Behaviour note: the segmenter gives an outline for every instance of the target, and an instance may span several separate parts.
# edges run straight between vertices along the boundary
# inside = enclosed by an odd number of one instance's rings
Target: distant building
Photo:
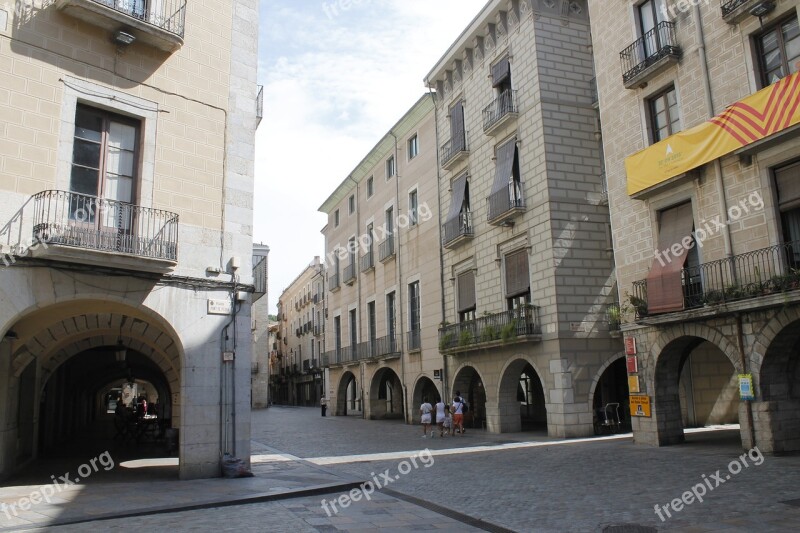
[[[270,353],[272,349],[272,342],[270,338],[269,304],[268,291],[268,263],[269,247],[262,244],[253,244],[253,254],[252,259],[254,284],[257,288],[257,293],[253,300],[251,308],[251,326],[253,347],[251,365],[252,372],[251,379],[251,407],[256,408],[266,408],[269,404],[269,385]]]
[[[672,2],[649,0],[642,2],[590,2],[593,41],[619,292],[629,310],[624,335],[639,364],[630,375],[638,396],[650,403],[650,412],[634,418],[634,441],[658,446],[684,442],[684,428],[724,423],[740,423],[742,447],[781,452],[800,450],[800,371],[797,348],[800,337],[800,279],[796,273],[800,263],[800,145],[796,139],[800,121],[800,31],[797,0],[723,0],[719,2]],[[741,401],[740,390],[751,393],[753,401]]]

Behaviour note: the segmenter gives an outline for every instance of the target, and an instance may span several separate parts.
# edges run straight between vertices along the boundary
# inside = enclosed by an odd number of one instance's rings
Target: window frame
[[[675,85],[672,84],[649,96],[645,99],[648,133],[650,144],[654,144],[663,140],[683,130],[683,122],[681,114],[679,96]],[[656,103],[663,98],[666,113],[668,133],[665,137],[660,137],[656,122],[657,113],[655,107]],[[678,129],[673,129],[673,123],[668,98],[670,93],[674,93],[675,101],[675,106],[677,113],[677,121]]]
[[[349,215],[353,215],[356,211],[356,207],[355,194],[351,194],[348,200],[348,209]]]
[[[366,195],[367,199],[371,198],[374,194],[374,176],[369,176],[369,177],[366,182]]]
[[[415,280],[408,283],[408,319],[409,331],[421,331],[421,303],[420,280]],[[414,326],[416,321],[416,329]]]
[[[418,134],[415,134],[410,137],[407,142],[408,156],[409,161],[413,159],[419,155],[419,145]]]
[[[337,208],[334,213],[334,226],[335,228],[339,226],[340,222],[340,216],[339,209]]]
[[[396,160],[393,154],[386,159],[385,164],[386,179],[387,181],[395,176],[397,172]]]
[[[418,197],[418,190],[416,187],[409,191],[408,196],[408,211],[409,227],[413,227],[417,226],[419,222],[418,211],[419,202]]]
[[[767,87],[777,82],[772,82],[766,79],[767,72],[764,59],[763,40],[764,36],[774,31],[777,31],[778,46],[777,49],[781,52],[782,68],[786,68],[786,73],[783,77],[790,75],[791,71],[789,60],[786,56],[786,45],[783,34],[782,27],[793,20],[800,26],[800,17],[798,17],[796,10],[792,10],[789,14],[777,20],[754,35],[752,39],[755,58],[755,62],[758,67],[757,77],[760,89]],[[800,55],[793,59],[800,62]],[[800,35],[794,38],[800,40]]]

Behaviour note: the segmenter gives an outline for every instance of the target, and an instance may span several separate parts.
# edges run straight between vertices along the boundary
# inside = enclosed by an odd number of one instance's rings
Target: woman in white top
[[[423,398],[423,402],[420,408],[421,417],[421,421],[423,426],[423,433],[422,437],[425,438],[427,437],[428,430],[431,423],[431,415],[433,408],[429,402],[427,396]]]
[[[445,406],[444,402],[440,399],[435,405],[436,419],[436,423],[438,427],[440,433],[440,437],[443,437],[444,430],[443,428],[445,417]]]

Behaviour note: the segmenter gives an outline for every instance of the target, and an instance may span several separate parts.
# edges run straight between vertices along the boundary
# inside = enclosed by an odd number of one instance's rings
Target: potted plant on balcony
[[[706,305],[715,305],[723,300],[723,295],[722,291],[715,289],[710,290],[706,291],[704,297],[704,301]]]
[[[647,316],[648,312],[648,308],[646,300],[635,295],[631,295],[626,292],[627,299],[629,304],[635,309],[637,315],[641,317],[643,316]]]
[[[481,335],[481,342],[490,342],[499,338],[499,333],[497,327],[493,324],[489,324],[482,330]]]
[[[463,347],[469,345],[473,343],[473,336],[471,331],[465,329],[461,331],[459,338],[459,346]]]
[[[455,334],[452,332],[446,332],[440,336],[439,345],[439,351],[442,352],[450,348],[455,338]]]
[[[502,328],[500,335],[501,338],[504,343],[507,343],[513,340],[517,335],[517,320],[513,319],[507,324]]]
[[[622,308],[619,306],[613,306],[613,305],[607,308],[607,313],[609,328],[609,332],[616,332],[620,330],[622,315]]]

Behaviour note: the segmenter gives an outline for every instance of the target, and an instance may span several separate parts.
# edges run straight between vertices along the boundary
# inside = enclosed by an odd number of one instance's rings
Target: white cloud
[[[260,76],[264,84],[264,118],[256,137],[255,241],[270,245],[270,307],[274,311],[279,295],[316,255],[325,256],[324,241],[320,232],[328,219],[316,209],[389,129],[425,91],[422,78],[483,6],[483,0],[439,0],[432,2],[397,0],[351,0],[351,7],[329,18],[322,5],[340,5],[337,0],[314,2],[290,2],[286,0],[268,0],[262,3]]]

